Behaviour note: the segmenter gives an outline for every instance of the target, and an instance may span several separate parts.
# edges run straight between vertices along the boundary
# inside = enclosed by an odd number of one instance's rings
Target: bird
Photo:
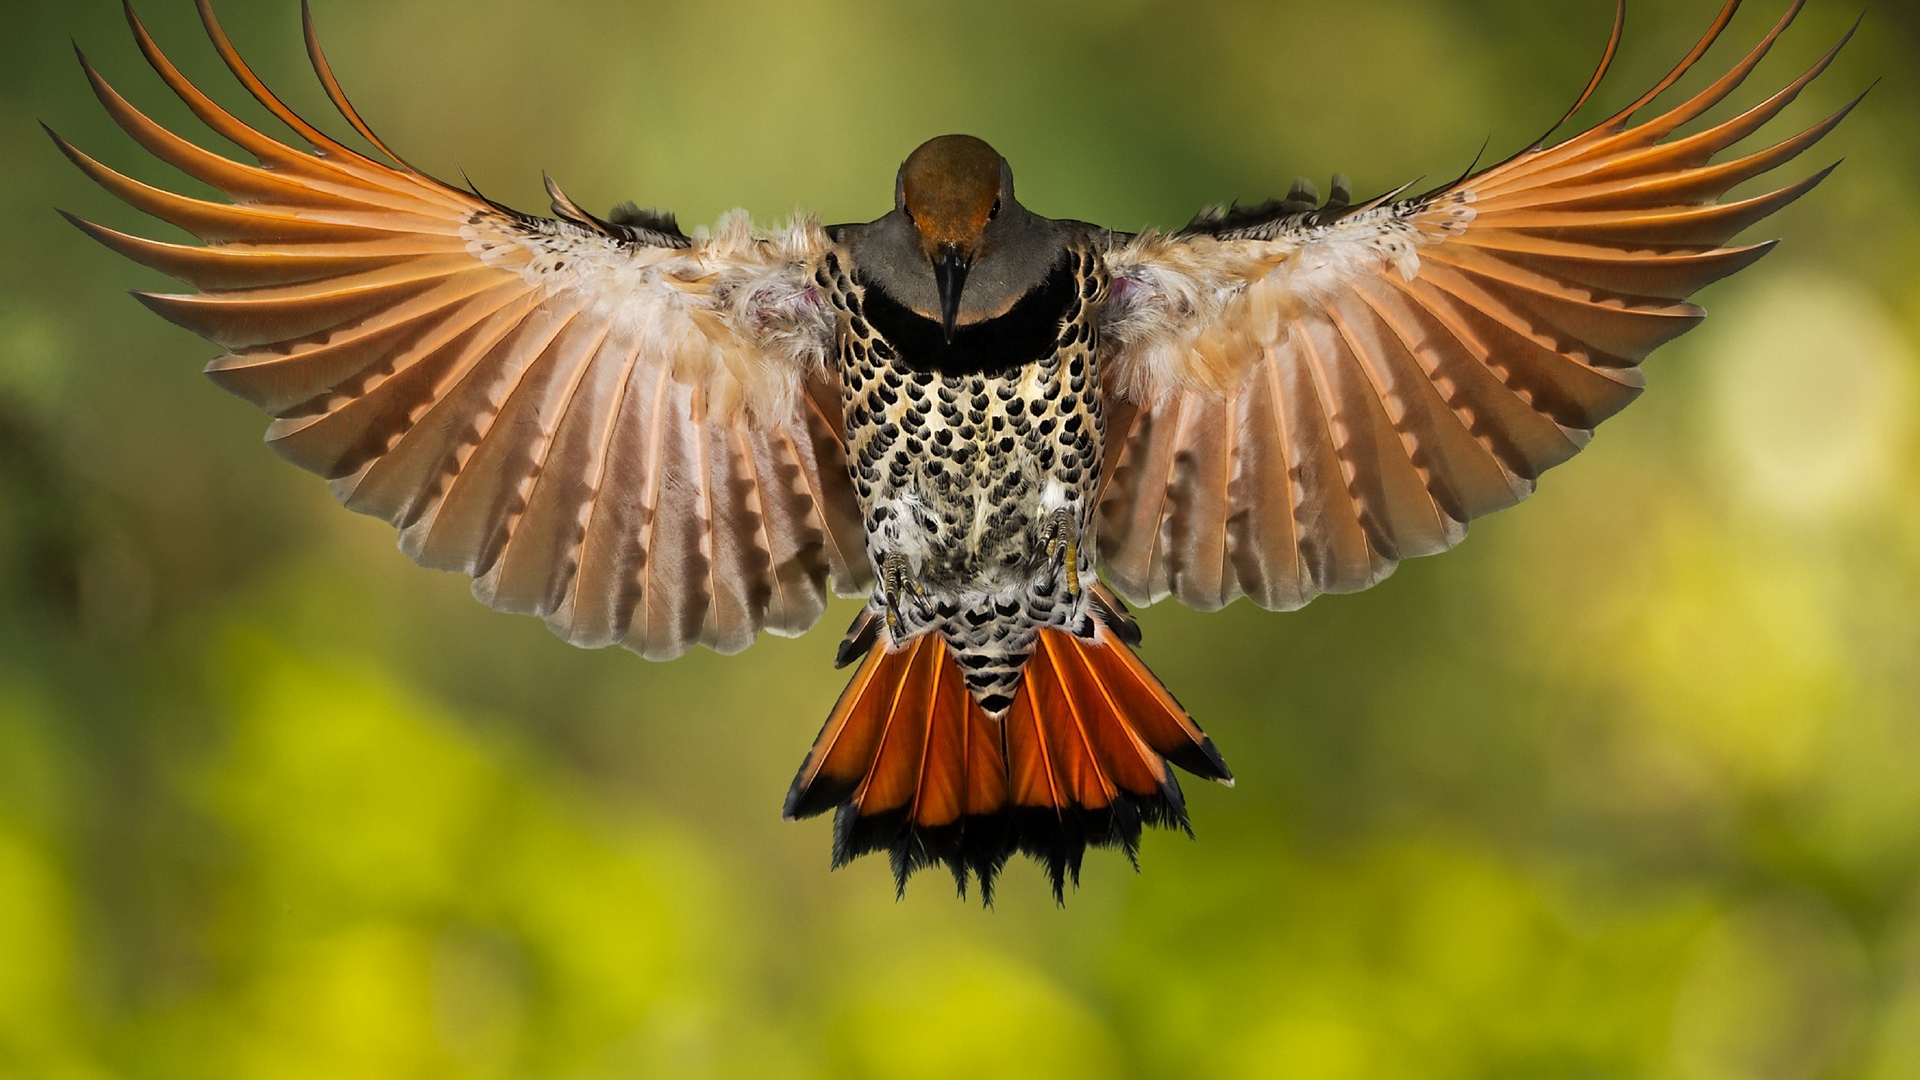
[[[1342,176],[1324,199],[1304,180],[1279,199],[1206,208],[1182,228],[1124,231],[1039,214],[1019,202],[1009,161],[970,134],[933,137],[903,159],[889,210],[867,223],[755,226],[741,210],[689,235],[670,213],[625,204],[597,217],[546,178],[552,216],[527,214],[417,169],[384,143],[342,92],[302,1],[310,66],[361,149],[302,119],[243,61],[206,0],[195,0],[208,38],[240,86],[293,137],[268,135],[200,91],[162,52],[128,1],[125,14],[140,53],[193,114],[254,161],[214,154],[146,117],[80,55],[82,70],[109,116],[150,154],[226,196],[201,199],[131,179],[48,131],[65,157],[110,194],[200,241],[161,242],[67,215],[96,241],[197,291],[135,294],[150,309],[227,350],[206,368],[211,380],[270,414],[266,442],[353,510],[391,522],[403,552],[424,566],[466,574],[484,604],[540,617],[566,641],[669,661],[699,644],[725,654],[815,625],[833,593],[863,600],[833,659],[854,672],[797,772],[782,809],[789,820],[833,813],[831,865],[884,853],[901,894],[916,870],[940,867],[991,904],[998,875],[1016,855],[1035,860],[1061,903],[1090,848],[1116,849],[1135,865],[1144,827],[1192,831],[1176,770],[1230,786],[1234,776],[1210,738],[1140,658],[1135,607],[1170,598],[1210,611],[1242,598],[1276,612],[1380,583],[1401,561],[1455,547],[1472,520],[1519,502],[1643,390],[1642,360],[1704,318],[1691,294],[1756,262],[1775,245],[1734,238],[1813,189],[1834,169],[1729,201],[1731,189],[1790,163],[1831,132],[1861,99],[1783,140],[1722,159],[1796,100],[1854,33],[1757,106],[1681,134],[1741,86],[1803,8],[1793,2],[1754,48],[1695,94],[1655,107],[1699,63],[1742,5],[1729,0],[1672,72],[1607,120],[1555,141],[1601,85],[1624,39],[1624,0],[1597,68],[1574,104],[1537,143],[1445,185],[1358,199]]]

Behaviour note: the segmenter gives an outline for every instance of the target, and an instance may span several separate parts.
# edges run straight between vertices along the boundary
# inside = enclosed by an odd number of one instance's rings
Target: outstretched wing
[[[1145,604],[1169,595],[1208,610],[1247,594],[1265,608],[1296,609],[1320,593],[1359,591],[1383,579],[1401,559],[1438,552],[1460,541],[1470,520],[1524,499],[1541,473],[1582,449],[1596,425],[1634,400],[1643,385],[1638,362],[1704,317],[1685,297],[1757,260],[1772,244],[1725,247],[1735,235],[1806,193],[1831,170],[1772,193],[1721,204],[1724,193],[1791,160],[1824,136],[1853,106],[1770,148],[1716,165],[1712,159],[1771,120],[1830,63],[1839,47],[1778,93],[1736,118],[1685,137],[1669,138],[1739,87],[1801,8],[1798,0],[1755,50],[1718,81],[1665,114],[1635,125],[1632,118],[1692,68],[1730,20],[1740,0],[1729,0],[1705,38],[1667,78],[1617,116],[1554,147],[1537,147],[1426,196],[1314,207],[1293,202],[1204,214],[1180,234],[1141,234],[1110,252],[1114,294],[1103,326],[1112,465],[1101,508],[1101,545],[1108,579],[1125,598]],[[1619,18],[1604,59],[1580,104],[1594,91],[1619,45]]]
[[[818,620],[829,580],[842,591],[863,592],[869,572],[841,444],[838,396],[825,362],[833,325],[808,268],[828,240],[812,221],[762,239],[736,214],[709,237],[687,239],[666,216],[627,211],[608,223],[583,213],[550,184],[559,221],[523,215],[420,174],[384,148],[340,92],[308,25],[308,47],[322,85],[350,123],[394,163],[381,163],[336,142],[294,114],[247,69],[202,0],[206,29],[239,82],[314,148],[309,154],[251,129],[189,84],[127,9],[138,44],[157,73],[210,128],[259,159],[247,166],[208,152],[149,121],[86,66],[100,99],[118,124],[155,156],[227,194],[230,205],[187,198],[131,180],[54,138],[83,172],[135,207],[197,235],[207,247],[153,242],[73,219],[110,248],[195,286],[199,295],[141,297],[155,311],[231,350],[208,368],[215,381],[273,414],[267,441],[290,461],[326,477],[341,503],[395,524],[403,550],[424,565],[471,574],[476,596],[496,608],[539,615],[570,642],[591,646],[621,643],[653,659],[676,657],[698,642],[727,653],[746,648],[761,629],[798,634]]]

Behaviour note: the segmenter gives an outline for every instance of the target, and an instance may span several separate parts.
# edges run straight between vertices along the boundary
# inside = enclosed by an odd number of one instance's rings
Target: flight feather
[[[55,137],[80,169],[122,200],[199,238],[204,246],[155,242],[74,218],[106,246],[196,287],[195,295],[139,295],[150,308],[230,350],[207,369],[214,380],[272,415],[267,440],[286,458],[327,478],[341,503],[395,524],[403,550],[422,564],[472,575],[476,595],[494,607],[539,615],[568,640],[584,645],[624,644],[652,658],[672,658],[698,642],[728,653],[746,647],[761,630],[798,634],[821,615],[828,586],[860,594],[871,576],[848,483],[831,356],[834,318],[813,282],[813,265],[830,242],[814,220],[759,233],[739,211],[689,239],[664,215],[617,214],[613,223],[583,212],[549,179],[556,218],[528,216],[425,175],[391,153],[344,98],[308,22],[308,48],[321,83],[346,120],[392,162],[360,154],[292,113],[243,62],[203,0],[200,13],[219,53],[257,101],[311,145],[303,151],[257,131],[201,92],[165,57],[128,6],[136,41],[154,69],[204,123],[258,159],[249,165],[211,153],[149,120],[86,63],[86,72],[111,117],[150,153],[227,195],[227,204],[180,196],[124,176]]]
[[[1139,604],[1170,596],[1207,610],[1247,595],[1266,608],[1295,609],[1322,593],[1362,590],[1386,576],[1401,559],[1442,551],[1460,541],[1470,520],[1526,498],[1541,473],[1582,449],[1596,426],[1635,399],[1644,384],[1638,363],[1705,314],[1685,298],[1763,256],[1772,244],[1731,245],[1735,235],[1812,189],[1831,169],[1771,192],[1722,203],[1730,189],[1793,160],[1838,124],[1851,105],[1777,144],[1722,163],[1713,159],[1772,120],[1833,60],[1839,46],[1778,92],[1732,118],[1678,139],[1670,136],[1736,90],[1801,9],[1797,1],[1760,43],[1725,75],[1666,112],[1636,124],[1633,118],[1698,62],[1739,6],[1729,0],[1704,39],[1666,79],[1610,120],[1553,146],[1542,144],[1428,194],[1302,209],[1295,200],[1203,213],[1182,231],[1126,237],[1108,252],[1113,294],[1103,321],[1103,376],[1117,416],[1099,529],[1104,570],[1118,593]],[[1618,49],[1620,20],[1582,104]]]

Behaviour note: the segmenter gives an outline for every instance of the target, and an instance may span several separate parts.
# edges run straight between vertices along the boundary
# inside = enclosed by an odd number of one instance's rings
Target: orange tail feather
[[[1042,630],[1007,716],[997,723],[974,701],[944,639],[934,633],[915,638],[899,651],[870,651],[843,693],[789,791],[784,815],[800,819],[835,809],[834,866],[870,852],[887,850],[900,890],[915,869],[945,863],[963,896],[970,877],[977,875],[989,903],[995,876],[1016,851],[1044,863],[1059,899],[1069,878],[1076,883],[1086,846],[1118,847],[1132,859],[1144,824],[1188,829],[1183,798],[1169,762],[1204,777],[1230,783],[1232,776],[1209,740],[1126,645],[1102,625],[1091,642],[1059,630]]]

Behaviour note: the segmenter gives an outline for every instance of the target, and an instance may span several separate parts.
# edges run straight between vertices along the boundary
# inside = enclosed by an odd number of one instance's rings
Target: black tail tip
[[[835,669],[842,669],[866,657],[878,641],[882,622],[870,609],[863,608],[852,621],[836,652]]]
[[[992,907],[998,876],[1015,854],[1027,856],[1040,865],[1048,879],[1056,904],[1064,906],[1069,883],[1077,890],[1087,848],[1119,849],[1137,872],[1140,840],[1145,826],[1192,832],[1176,782],[1153,796],[1120,795],[1106,808],[1011,807],[990,814],[970,815],[948,825],[928,827],[911,824],[904,809],[860,817],[846,801],[836,808],[833,833],[832,866],[837,869],[866,854],[886,852],[895,879],[896,895],[903,898],[911,876],[921,870],[943,865],[953,877],[958,897],[966,900],[970,885],[977,880],[983,906]]]

